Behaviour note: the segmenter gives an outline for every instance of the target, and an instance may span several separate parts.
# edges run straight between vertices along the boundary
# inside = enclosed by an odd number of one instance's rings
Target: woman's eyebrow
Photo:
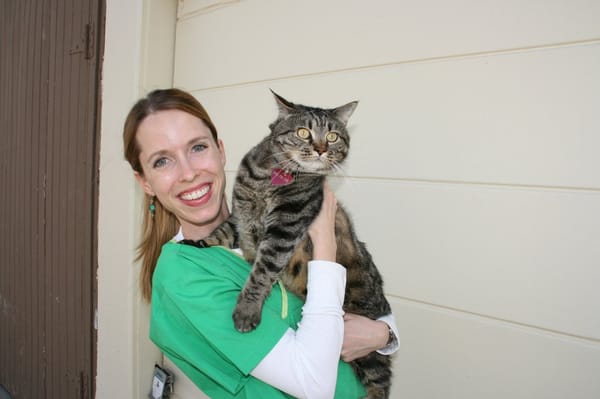
[[[189,140],[186,144],[186,146],[190,146],[197,143],[204,142],[210,142],[210,136],[206,135],[199,135]],[[160,149],[150,153],[146,158],[145,156],[147,162],[156,157],[167,154],[170,152],[168,149]]]
[[[194,144],[201,141],[203,142],[208,141],[210,141],[210,136],[208,135],[200,135],[196,137],[189,140],[187,144],[189,145]]]
[[[145,161],[149,161],[157,156],[163,155],[169,152],[168,150],[164,149],[160,149],[148,154],[145,158]]]

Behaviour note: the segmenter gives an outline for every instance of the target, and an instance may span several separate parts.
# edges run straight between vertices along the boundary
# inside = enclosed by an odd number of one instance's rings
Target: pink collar
[[[279,168],[275,168],[272,172],[271,177],[271,184],[275,186],[278,186],[287,185],[293,182],[294,178],[294,176],[290,173],[284,170]]]

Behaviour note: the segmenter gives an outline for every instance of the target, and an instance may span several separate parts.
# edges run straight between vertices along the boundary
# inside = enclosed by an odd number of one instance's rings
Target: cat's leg
[[[281,276],[281,280],[288,291],[293,293],[303,300],[305,300],[307,293],[308,262],[312,259],[312,243],[308,236],[303,242],[298,245],[294,253],[287,266],[285,267]]]
[[[250,219],[251,220],[243,220],[238,227],[239,237],[239,246],[242,251],[244,257],[248,263],[253,264],[256,258],[257,247],[261,236],[263,235],[261,223],[258,219],[254,220]]]
[[[373,352],[366,356],[352,361],[351,365],[367,391],[367,399],[388,399],[390,394],[392,373],[391,370],[391,360],[390,356],[383,355],[376,352]]]
[[[282,244],[274,244],[274,240],[270,239],[265,239],[260,243],[252,270],[246,283],[239,295],[236,307],[233,314],[234,323],[237,329],[242,332],[248,332],[254,330],[259,323],[261,318],[262,307],[266,298],[282,272],[284,266],[288,263],[296,245],[301,240],[297,239],[289,240]],[[269,229],[267,229],[267,237],[269,233]]]
[[[236,307],[233,314],[234,323],[237,329],[242,332],[247,332],[256,328],[261,318],[261,313],[264,301],[271,291],[273,285],[281,275],[284,268],[289,262],[296,248],[307,236],[308,227],[320,210],[322,198],[314,200],[314,196],[298,199],[294,203],[288,196],[285,204],[274,204],[271,211],[265,218],[264,234],[256,250],[256,256],[251,273],[244,287],[239,295]]]

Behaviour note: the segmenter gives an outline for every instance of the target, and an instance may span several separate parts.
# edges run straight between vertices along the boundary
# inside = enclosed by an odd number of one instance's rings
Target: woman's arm
[[[387,324],[388,330],[388,334],[392,334],[388,336],[388,340],[385,347],[377,349],[380,354],[387,355],[391,355],[395,353],[399,349],[400,345],[400,337],[399,332],[394,315],[391,313],[377,319],[377,321],[383,322]]]
[[[349,362],[358,358],[365,356],[371,352],[376,351],[384,355],[390,355],[396,352],[399,347],[399,337],[398,332],[393,314],[387,315],[375,320],[363,316],[347,313],[344,317],[344,340],[341,355],[344,361]]]
[[[302,319],[296,331],[289,329],[275,346],[250,374],[255,377],[295,397],[302,398],[333,398],[337,379],[337,370],[343,338],[344,325],[342,308],[345,284],[345,270],[341,265],[320,261],[309,262],[308,292]]]

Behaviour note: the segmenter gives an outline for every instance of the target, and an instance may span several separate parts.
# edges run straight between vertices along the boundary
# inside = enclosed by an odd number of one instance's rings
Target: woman
[[[124,128],[124,152],[138,182],[146,194],[142,240],[137,257],[142,260],[141,282],[142,294],[151,304],[150,338],[170,359],[208,395],[214,398],[286,398],[290,397],[325,398],[359,398],[366,394],[348,364],[339,360],[340,356],[347,361],[384,348],[390,353],[397,348],[392,332],[396,327],[391,315],[385,321],[377,321],[354,315],[344,315],[342,308],[345,284],[345,269],[335,262],[336,245],[334,233],[335,197],[326,184],[322,210],[307,232],[314,244],[313,260],[309,265],[308,293],[305,303],[276,286],[265,303],[261,323],[253,332],[240,333],[234,328],[231,316],[237,297],[250,271],[250,266],[234,251],[219,247],[201,249],[177,243],[183,239],[195,241],[205,237],[230,216],[225,197],[225,151],[216,129],[203,107],[192,95],[176,89],[154,91],[134,105],[126,120]]]

